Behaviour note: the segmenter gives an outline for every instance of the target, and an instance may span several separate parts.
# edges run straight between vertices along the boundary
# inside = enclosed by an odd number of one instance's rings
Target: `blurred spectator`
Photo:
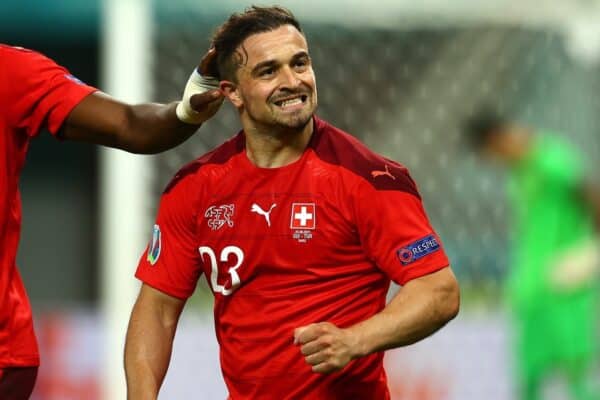
[[[516,356],[520,398],[524,400],[541,399],[544,380],[552,373],[557,372],[568,381],[571,400],[600,399],[591,386],[591,372],[597,352],[597,339],[596,332],[598,309],[598,268],[600,257],[596,229],[600,211],[597,188],[588,183],[582,156],[563,140],[546,132],[538,132],[507,119],[491,111],[482,111],[466,122],[466,128],[471,144],[486,158],[497,162],[508,169],[507,190],[512,216],[512,253],[506,288],[506,296],[511,309],[515,331]]]

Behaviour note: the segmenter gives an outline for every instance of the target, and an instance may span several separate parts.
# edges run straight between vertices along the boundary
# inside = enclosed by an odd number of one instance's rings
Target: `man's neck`
[[[309,142],[313,132],[314,126],[313,118],[301,130],[295,131],[283,131],[275,133],[265,131],[254,127],[244,128],[246,139],[246,150],[249,160],[258,167],[263,168],[276,168],[288,165],[300,159]]]

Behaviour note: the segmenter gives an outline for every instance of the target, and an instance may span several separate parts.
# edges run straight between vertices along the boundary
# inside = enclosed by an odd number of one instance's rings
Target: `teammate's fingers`
[[[195,94],[190,97],[190,104],[192,108],[196,111],[201,111],[209,104],[214,101],[219,100],[219,99],[223,101],[224,97],[221,91],[216,89],[201,93]]]
[[[216,65],[216,51],[214,47],[211,47],[208,51],[203,57],[198,68],[198,70],[202,75],[207,76],[217,76]]]
[[[202,123],[213,116],[220,107],[218,96],[223,96],[213,92],[218,89],[219,82],[215,77],[203,76],[195,69],[190,76],[186,84],[181,101],[177,104],[176,111],[176,115],[182,122],[197,125]],[[191,101],[195,95],[202,95],[199,97],[195,97],[194,102]],[[216,101],[212,105],[211,101]]]

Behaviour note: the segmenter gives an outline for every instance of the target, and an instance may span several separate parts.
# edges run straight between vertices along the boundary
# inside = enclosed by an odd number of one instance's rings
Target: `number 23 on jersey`
[[[217,260],[217,256],[215,252],[211,247],[205,246],[200,246],[198,249],[201,257],[204,262],[209,261],[211,266],[210,283],[214,292],[227,296],[233,293],[239,286],[241,282],[237,269],[242,265],[244,258],[244,254],[241,248],[234,246],[227,246],[222,249],[219,256],[219,260]],[[230,277],[231,284],[230,287],[226,287],[218,283],[219,271],[219,263],[228,263],[231,255],[233,255],[233,265],[227,270]]]

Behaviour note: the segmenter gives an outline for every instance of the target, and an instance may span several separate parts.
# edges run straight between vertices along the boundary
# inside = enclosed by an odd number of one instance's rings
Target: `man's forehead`
[[[304,52],[308,53],[308,46],[304,35],[291,25],[285,25],[271,31],[258,33],[250,36],[244,40],[238,51],[245,53],[247,60],[246,66],[250,67],[266,60],[274,60],[284,57],[290,57],[300,52]]]

